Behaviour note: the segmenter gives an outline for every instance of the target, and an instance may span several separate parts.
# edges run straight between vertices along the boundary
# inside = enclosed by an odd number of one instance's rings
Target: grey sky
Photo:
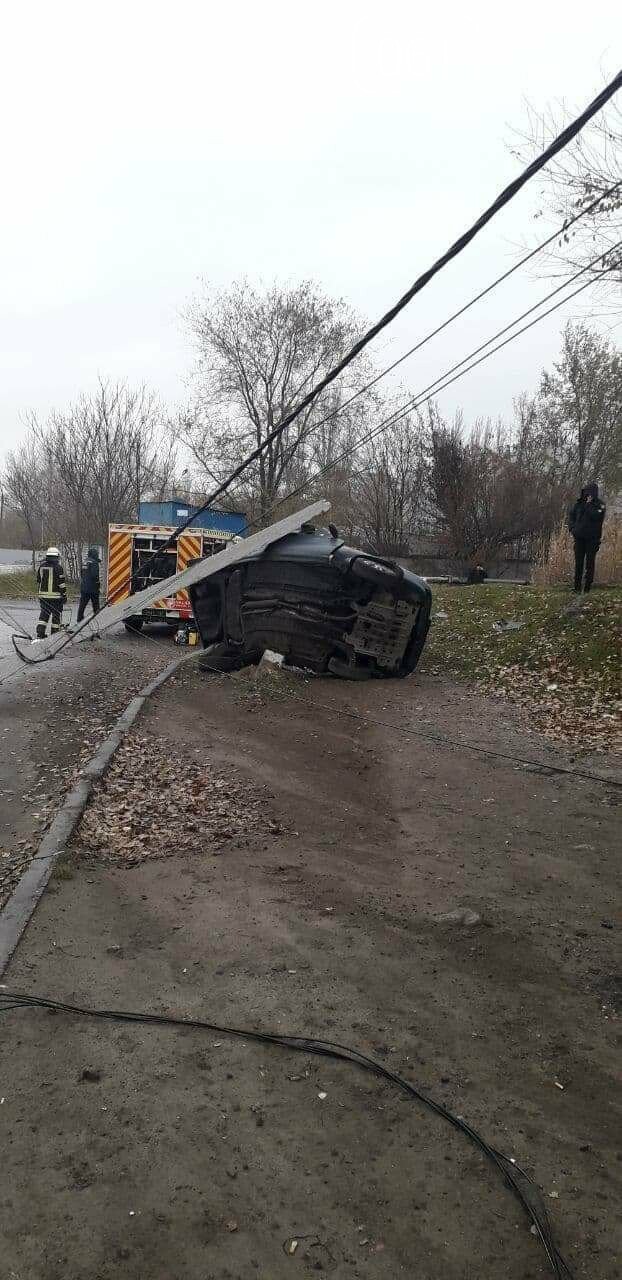
[[[559,99],[582,108],[619,64],[622,11],[617,3],[541,0],[510,7],[494,2],[416,4],[409,0],[320,0],[312,5],[246,0],[225,4],[203,2],[23,0],[3,5],[0,95],[3,125],[0,261],[0,423],[5,447],[19,440],[19,413],[32,407],[42,414],[92,387],[98,375],[149,382],[169,404],[181,400],[192,357],[178,314],[201,277],[222,286],[238,275],[296,280],[307,275],[375,319],[517,172],[507,148],[510,130],[525,121],[525,99],[540,107]],[[417,300],[372,351],[379,363],[388,362],[511,262],[515,245],[534,234],[535,189],[522,194],[480,239]],[[518,342],[440,399],[447,411],[462,403],[468,415],[509,413],[513,395],[536,384],[541,367],[554,358],[567,309]],[[546,283],[523,274],[403,367],[402,382],[416,391],[547,289]]]

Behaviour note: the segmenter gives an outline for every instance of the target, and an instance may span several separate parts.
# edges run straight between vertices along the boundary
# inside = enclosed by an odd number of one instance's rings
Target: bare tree
[[[609,305],[619,307],[621,298],[622,272],[622,185],[611,191],[622,180],[622,111],[612,100],[540,174],[541,205],[537,217],[563,228],[549,255],[549,270],[558,275],[575,271],[600,254],[600,259],[592,270],[601,297],[606,297]],[[540,112],[529,107],[527,123],[510,150],[525,164],[543,150],[575,114],[564,107]],[[592,211],[569,227],[570,220],[593,204],[599,197],[603,197]],[[609,269],[606,276],[598,275],[604,268]]]
[[[0,487],[0,544],[4,547],[20,549],[30,546],[30,539],[27,526],[23,518],[6,499],[4,490]]]
[[[36,551],[42,546],[44,535],[44,478],[39,454],[35,440],[30,434],[24,443],[16,450],[9,453],[6,458],[3,476],[3,482],[9,500],[13,508],[23,520],[27,530],[32,556],[33,570],[36,563]]]
[[[81,564],[84,542],[89,536],[90,514],[87,497],[95,450],[94,432],[87,397],[81,397],[77,404],[65,414],[54,412],[46,425],[41,424],[33,413],[29,419],[29,427],[42,464],[46,505],[48,516],[48,536],[64,547],[69,575],[75,578],[77,565]]]
[[[264,517],[282,490],[312,466],[322,465],[339,452],[339,442],[362,420],[373,402],[371,396],[358,398],[353,405],[344,405],[353,389],[365,381],[370,369],[363,359],[321,394],[279,438],[267,445],[270,432],[345,353],[359,334],[361,326],[342,300],[329,300],[309,281],[294,287],[273,286],[259,291],[244,280],[217,294],[206,292],[188,307],[187,322],[199,357],[193,379],[193,405],[177,420],[176,431],[204,474],[220,481],[254,446],[267,446],[248,477],[257,500],[249,499]],[[320,421],[330,415],[330,421],[319,427]]]
[[[564,332],[561,356],[551,372],[543,372],[538,403],[538,413],[543,455],[549,472],[557,472],[558,480],[569,490],[595,479],[608,489],[616,491],[622,486],[622,357],[605,338],[585,325],[568,323]]]
[[[437,521],[452,553],[463,559],[485,561],[501,548],[518,547],[552,529],[554,521],[548,502],[548,481],[546,476],[529,469],[524,458],[519,460],[510,435],[502,426],[480,421],[467,433],[460,412],[450,424],[443,421],[434,408],[430,414],[429,446],[430,450],[430,492],[437,511]]]
[[[134,390],[123,383],[101,382],[93,395],[83,394],[64,411],[54,411],[45,423],[31,413],[26,420],[27,434],[25,444],[7,459],[5,478],[7,493],[28,526],[33,547],[41,545],[44,536],[61,547],[70,576],[77,577],[85,546],[89,543],[106,544],[108,523],[136,519],[138,500],[147,492],[159,494],[174,483],[175,449],[163,429],[161,412],[154,396],[143,387]]]
[[[356,467],[353,502],[354,520],[362,536],[370,547],[379,553],[392,556],[407,555],[425,504],[426,461],[424,437],[420,422],[412,417],[406,417],[390,426],[375,440],[366,447]]]
[[[110,521],[134,518],[141,498],[148,490],[155,498],[161,498],[175,485],[176,447],[163,429],[163,414],[156,397],[142,385],[132,389],[124,383],[101,383],[90,402],[91,430],[96,442],[90,488],[95,519],[99,529],[105,531]]]

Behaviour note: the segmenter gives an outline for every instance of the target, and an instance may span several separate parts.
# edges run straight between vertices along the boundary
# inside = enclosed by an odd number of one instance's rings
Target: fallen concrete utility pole
[[[17,652],[24,661],[38,664],[52,658],[63,649],[99,635],[111,627],[126,620],[157,601],[188,587],[252,555],[258,554],[287,535],[299,531],[304,524],[310,523],[330,510],[330,501],[323,499],[244,539],[231,543],[223,550],[187,568],[181,572],[159,581],[116,604],[108,605],[73,632],[62,632],[36,644],[28,644],[15,636],[13,642]]]

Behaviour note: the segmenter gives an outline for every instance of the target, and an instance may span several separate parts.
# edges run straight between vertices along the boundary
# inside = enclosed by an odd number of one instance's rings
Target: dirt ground
[[[4,979],[7,986],[104,1007],[170,1012],[342,1041],[376,1056],[444,1102],[529,1170],[542,1188],[562,1250],[577,1277],[606,1280],[621,1276],[619,1112],[616,1108],[616,1012],[620,998],[616,841],[620,793],[614,787],[547,773],[545,764],[572,760],[518,729],[510,711],[454,685],[427,677],[364,687],[283,677],[256,686],[243,679],[213,680],[187,668],[157,694],[139,726],[157,761],[163,749],[263,791],[266,822],[214,849],[198,830],[193,849],[177,838],[173,821],[158,856],[127,868],[81,856],[51,884]],[[22,1010],[0,1022],[1,1280],[282,1280],[319,1274],[375,1280],[404,1276],[425,1280],[531,1280],[551,1274],[540,1246],[507,1188],[465,1138],[390,1087],[349,1067],[207,1033],[93,1022]],[[406,733],[410,727],[542,761],[538,770]],[[438,914],[471,907],[482,919],[473,926],[437,920]]]

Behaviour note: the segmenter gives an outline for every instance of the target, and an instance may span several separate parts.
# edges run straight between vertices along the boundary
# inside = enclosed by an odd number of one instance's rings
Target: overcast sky
[[[573,108],[583,107],[621,63],[622,5],[606,1],[529,0],[514,6],[488,2],[417,4],[410,0],[321,0],[305,5],[277,0],[176,0],[6,1],[2,9],[0,88],[3,193],[0,205],[0,356],[2,445],[9,446],[20,438],[19,414],[31,407],[43,415],[92,387],[98,375],[150,383],[168,404],[181,401],[192,356],[178,313],[203,277],[219,287],[244,274],[255,280],[314,278],[328,293],[343,296],[369,320],[386,309],[518,171],[508,148],[512,130],[525,122],[527,99],[538,108],[562,99]],[[397,355],[513,260],[517,244],[536,235],[537,189],[524,193],[411,307],[371,353],[383,364]],[[537,384],[540,369],[555,357],[567,311],[552,317],[441,398],[447,412],[462,403],[468,415],[510,413],[512,396]],[[400,376],[415,392],[548,288],[525,273],[407,363]]]

